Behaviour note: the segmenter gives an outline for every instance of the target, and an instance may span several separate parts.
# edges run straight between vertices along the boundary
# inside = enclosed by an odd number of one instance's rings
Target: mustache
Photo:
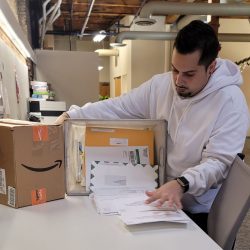
[[[176,84],[175,82],[175,86],[178,88],[185,89],[189,89],[184,85],[180,84]]]

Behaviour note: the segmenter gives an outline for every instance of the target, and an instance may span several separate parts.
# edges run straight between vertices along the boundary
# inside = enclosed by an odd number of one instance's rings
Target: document
[[[166,201],[160,208],[156,200],[150,204],[145,204],[146,199],[148,198],[145,193],[146,190],[153,190],[157,188],[158,170],[158,166],[151,166],[147,164],[138,164],[134,165],[130,163],[108,162],[93,161],[91,164],[91,171],[90,188],[92,192],[91,197],[94,201],[98,212],[103,215],[119,215],[121,219],[126,225],[130,225],[163,221],[169,222],[186,223],[190,220],[183,212],[175,207],[170,207]]]
[[[145,193],[140,193],[142,194],[134,195],[135,196],[116,198],[115,204],[121,219],[126,225],[132,225],[145,223],[158,222],[165,222],[188,223],[190,220],[188,216],[181,210],[174,207],[170,207],[166,201],[161,207],[158,207],[157,201],[150,204],[145,204],[145,200],[148,198]]]
[[[148,146],[132,146],[106,147],[90,147],[86,146],[85,149],[85,157],[86,185],[86,189],[89,191],[90,180],[91,164],[94,161],[119,162],[123,163],[142,164],[149,164],[149,150]]]
[[[102,162],[96,161],[91,163],[91,175],[90,186],[91,190],[98,189],[108,188],[113,189],[118,187],[123,188],[133,188],[133,189],[145,187],[152,189],[156,188],[158,184],[158,166],[152,166],[145,164],[138,164],[134,165],[130,163],[124,163]]]
[[[117,215],[119,214],[117,205],[116,204],[116,200],[122,197],[125,198],[132,197],[136,195],[142,194],[146,193],[144,188],[140,189],[119,188],[113,189],[107,188],[109,189],[95,189],[94,193],[91,193],[89,197],[94,201],[96,208],[98,213],[102,215]]]
[[[131,195],[144,194],[146,190],[151,190],[156,188],[158,184],[158,166],[152,166],[145,164],[136,164],[136,165],[124,163],[102,162],[96,161],[91,163],[91,173],[90,188],[93,193],[92,196],[95,202],[96,206],[98,212],[102,214],[118,214],[115,202],[117,198],[124,197],[130,197]]]

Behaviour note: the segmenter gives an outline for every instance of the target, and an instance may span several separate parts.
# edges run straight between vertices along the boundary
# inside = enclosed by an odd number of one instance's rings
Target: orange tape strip
[[[33,129],[33,141],[48,141],[48,126],[34,126],[32,127]]]
[[[31,201],[32,205],[35,205],[45,203],[47,201],[46,194],[46,188],[42,188],[40,189],[36,189],[31,191]]]

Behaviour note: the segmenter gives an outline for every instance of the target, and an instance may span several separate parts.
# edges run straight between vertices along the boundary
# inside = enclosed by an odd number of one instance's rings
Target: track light
[[[101,31],[97,34],[94,36],[93,41],[96,42],[100,42],[105,38],[107,34],[106,33],[103,29],[102,31]]]

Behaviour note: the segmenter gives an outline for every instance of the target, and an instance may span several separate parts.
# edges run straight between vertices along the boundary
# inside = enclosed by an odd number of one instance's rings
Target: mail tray
[[[110,147],[114,146],[118,147],[135,146],[143,146],[147,143],[149,153],[150,165],[158,165],[159,169],[159,175],[158,182],[160,186],[166,181],[166,164],[167,130],[167,122],[164,120],[133,119],[111,120],[81,119],[69,119],[65,121],[64,131],[65,133],[65,158],[66,180],[66,191],[68,195],[88,195],[90,190],[88,180],[90,177],[86,156],[86,150],[88,150],[92,147]],[[133,157],[130,159],[134,160]],[[98,149],[96,153],[98,154]]]

